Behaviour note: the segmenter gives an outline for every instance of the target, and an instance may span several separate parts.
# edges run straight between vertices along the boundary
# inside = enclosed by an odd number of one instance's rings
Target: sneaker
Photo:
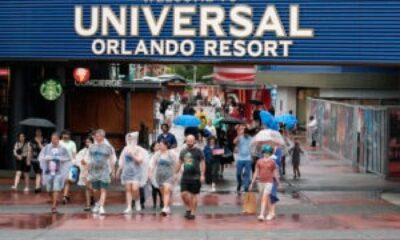
[[[186,218],[191,215],[191,211],[187,210],[185,213],[184,217]]]
[[[170,212],[171,212],[169,207],[166,207],[162,209],[161,214],[162,216],[166,216],[170,214]]]
[[[63,205],[65,205],[69,202],[70,198],[68,196],[64,196],[62,202]]]
[[[128,215],[132,214],[132,209],[130,208],[128,208],[124,210],[123,213],[123,214]]]
[[[264,221],[265,219],[266,218],[262,215],[260,215],[256,218],[260,221]]]
[[[24,190],[24,192],[29,192],[29,187],[25,187]]]
[[[105,215],[106,212],[105,211],[104,207],[99,207],[99,212],[98,210],[99,215]]]
[[[36,194],[41,193],[42,189],[40,188],[35,188],[34,193]]]
[[[216,188],[214,183],[213,185],[212,183],[211,192],[216,192]]]
[[[194,220],[195,219],[195,215],[191,214],[187,216],[186,215],[186,219],[190,220]]]
[[[135,201],[135,207],[136,211],[140,212],[142,210],[141,206],[140,201]]]
[[[14,184],[13,186],[12,184],[11,189],[16,190],[17,188]]]
[[[267,221],[270,221],[274,219],[275,217],[275,215],[269,214],[268,214],[266,218]]]
[[[92,213],[98,213],[99,211],[99,209],[100,207],[98,203],[95,203],[95,205],[92,210]]]

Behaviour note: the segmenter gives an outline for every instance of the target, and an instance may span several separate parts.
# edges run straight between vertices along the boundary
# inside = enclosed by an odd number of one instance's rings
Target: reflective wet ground
[[[307,151],[307,157],[302,163],[301,170],[303,175],[300,180],[292,179],[290,163],[287,167],[287,173],[283,181],[285,189],[279,196],[281,201],[277,205],[277,218],[269,222],[258,222],[255,214],[249,215],[240,213],[244,195],[235,194],[235,177],[233,165],[226,170],[225,181],[218,185],[218,193],[209,193],[209,186],[204,186],[199,198],[199,211],[194,221],[189,221],[183,218],[184,210],[179,194],[179,187],[175,188],[173,200],[172,214],[167,217],[160,217],[159,208],[153,209],[151,197],[147,198],[145,210],[126,217],[120,213],[124,210],[124,194],[118,185],[114,186],[108,196],[105,217],[83,212],[84,197],[82,189],[74,188],[71,203],[65,206],[61,205],[58,214],[50,214],[48,193],[35,194],[9,190],[10,179],[0,179],[0,239],[166,239],[330,239],[400,239],[400,207],[381,199],[381,193],[396,190],[399,183],[388,182],[376,176],[357,173],[352,170],[350,165],[321,150]]]

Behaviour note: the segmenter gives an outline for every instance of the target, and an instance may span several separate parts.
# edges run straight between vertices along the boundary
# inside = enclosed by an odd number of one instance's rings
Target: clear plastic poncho
[[[88,159],[89,163],[88,174],[88,180],[93,182],[94,181],[100,181],[106,183],[111,183],[111,176],[110,176],[115,165],[116,159],[114,148],[108,143],[104,141],[105,142],[92,144],[89,148],[87,156],[85,159]]]
[[[121,179],[121,183],[124,184],[131,182],[139,182],[141,187],[145,185],[147,181],[148,177],[149,161],[149,156],[148,151],[141,147],[137,145],[138,139],[138,132],[134,132],[126,134],[126,145],[120,155],[119,162],[119,166],[122,170]],[[143,161],[141,163],[137,163],[134,159],[135,157]]]
[[[63,186],[66,178],[67,178],[69,170],[72,165],[72,160],[68,150],[60,145],[53,145],[51,142],[42,149],[40,153],[38,158],[42,172],[43,180],[42,178],[43,185],[48,185],[49,181],[53,180],[58,182],[59,186]]]

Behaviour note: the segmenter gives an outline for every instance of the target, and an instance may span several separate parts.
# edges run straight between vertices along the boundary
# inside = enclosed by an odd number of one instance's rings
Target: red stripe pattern
[[[254,66],[215,66],[214,69],[213,78],[214,76],[214,81],[220,82],[235,83],[254,83],[255,81],[256,71],[256,67]]]

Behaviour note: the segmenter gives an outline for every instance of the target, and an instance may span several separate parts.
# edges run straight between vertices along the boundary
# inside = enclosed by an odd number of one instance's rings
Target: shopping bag
[[[247,192],[244,194],[242,210],[243,213],[254,214],[257,212],[257,206],[256,193],[254,192]]]

